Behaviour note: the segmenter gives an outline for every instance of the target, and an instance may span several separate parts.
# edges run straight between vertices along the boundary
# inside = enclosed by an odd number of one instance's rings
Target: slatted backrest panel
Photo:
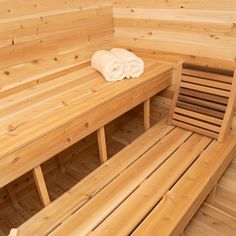
[[[182,127],[214,138],[221,142],[223,142],[227,135],[231,126],[231,123],[234,109],[236,93],[236,72],[216,69],[207,67],[199,66],[183,63],[179,63],[177,78],[177,86],[170,114],[170,124]]]

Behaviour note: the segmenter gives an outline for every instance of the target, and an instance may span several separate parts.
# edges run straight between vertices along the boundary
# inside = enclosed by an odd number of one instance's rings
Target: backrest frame
[[[216,139],[220,142],[224,142],[229,132],[231,127],[236,100],[236,71],[229,71],[183,63],[182,61],[178,63],[178,67],[176,73],[176,87],[169,117],[169,124],[179,126],[183,128],[191,130]]]

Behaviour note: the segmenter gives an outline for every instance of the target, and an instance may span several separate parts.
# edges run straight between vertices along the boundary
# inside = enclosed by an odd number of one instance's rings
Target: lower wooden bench
[[[211,138],[180,128],[167,125],[167,119],[163,119],[154,127],[149,130],[111,159],[97,169],[61,197],[38,213],[18,229],[18,235],[85,235],[89,234],[96,235],[126,235],[130,234],[139,235],[177,235],[182,232],[185,227],[225,170],[236,152],[236,135],[231,133],[226,142],[219,143]]]

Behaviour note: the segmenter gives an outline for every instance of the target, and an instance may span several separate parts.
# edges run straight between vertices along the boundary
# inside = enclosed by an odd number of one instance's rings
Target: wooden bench
[[[116,83],[109,83],[105,81],[103,77],[89,66],[89,61],[83,64],[51,76],[50,80],[30,87],[16,93],[4,97],[0,99],[0,182],[0,189],[12,181],[29,171],[33,171],[36,184],[42,201],[44,205],[48,205],[50,201],[46,187],[42,170],[40,165],[63,150],[95,131],[97,131],[98,140],[101,162],[105,162],[107,158],[106,149],[104,125],[136,106],[144,102],[145,112],[145,127],[149,129],[149,120],[150,98],[157,93],[166,88],[171,84],[172,73],[173,69],[170,65],[162,64],[147,60],[145,63],[145,73],[138,79],[126,80]]]
[[[49,205],[24,224],[18,230],[18,235],[84,235],[88,234],[97,235],[125,235],[133,233],[135,235],[160,235],[176,235],[181,232],[214,186],[236,153],[236,135],[231,133],[225,143],[220,143],[213,139],[184,129],[168,125],[166,117],[124,149],[93,172],[61,197]]]

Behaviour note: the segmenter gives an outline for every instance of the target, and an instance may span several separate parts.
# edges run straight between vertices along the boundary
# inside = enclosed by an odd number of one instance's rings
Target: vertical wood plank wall
[[[88,60],[96,46],[106,47],[107,43],[111,42],[113,38],[112,9],[112,0],[61,0],[54,1],[42,0],[28,0],[24,1],[12,0],[0,0],[0,94],[8,90],[23,84],[27,82],[36,80],[41,77],[60,70],[80,63],[85,60]]]
[[[182,0],[122,0],[119,1],[113,0],[113,11],[115,35],[115,42],[117,46],[125,47],[133,50],[141,56],[147,56],[161,60],[175,63],[180,60],[197,63],[199,62],[204,64],[221,68],[231,69],[236,70],[236,1],[232,0],[207,0],[203,1],[195,0],[190,0],[186,1]],[[162,96],[172,99],[174,86],[173,86]],[[236,129],[236,117],[233,122]]]

